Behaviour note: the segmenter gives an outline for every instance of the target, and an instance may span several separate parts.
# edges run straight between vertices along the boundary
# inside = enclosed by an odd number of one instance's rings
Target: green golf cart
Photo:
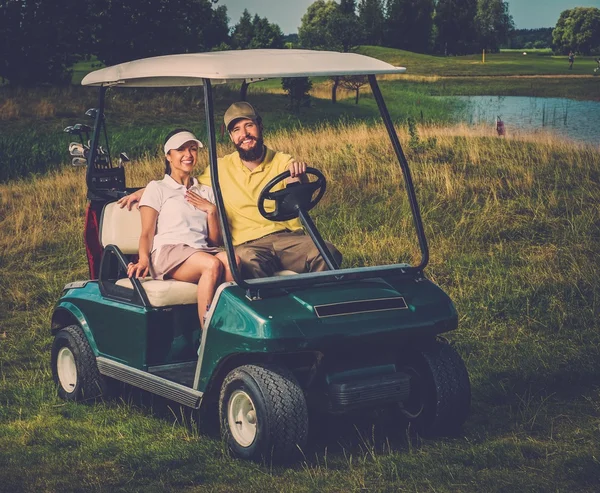
[[[439,335],[457,328],[458,316],[450,298],[424,275],[429,253],[409,168],[377,82],[377,75],[403,73],[405,69],[359,54],[297,50],[251,50],[164,56],[133,61],[91,72],[81,83],[99,89],[98,106],[85,113],[93,119],[93,126],[74,125],[68,133],[91,132],[91,139],[71,146],[74,164],[85,163],[89,204],[86,214],[85,244],[90,268],[89,279],[67,283],[54,310],[50,327],[54,338],[51,356],[52,371],[61,398],[68,400],[92,400],[107,395],[117,380],[194,409],[218,411],[222,434],[235,457],[287,461],[306,445],[310,410],[340,414],[368,408],[391,408],[425,435],[446,434],[462,426],[470,408],[470,377],[458,352]],[[263,189],[257,207],[268,220],[283,221],[297,216],[330,267],[328,271],[313,273],[282,272],[270,278],[245,279],[236,264],[230,231],[219,184],[212,85],[228,82],[248,83],[267,78],[358,75],[367,77],[402,172],[421,256],[417,266],[403,263],[381,266],[339,268],[308,213],[326,193],[326,179],[317,169],[308,169],[312,180],[273,192],[275,185],[289,176],[289,172],[279,175]],[[104,113],[106,92],[124,88],[203,86],[208,150],[212,183],[231,270],[235,281],[220,285],[207,315],[205,329],[200,332],[194,284],[177,281],[127,278],[127,264],[137,253],[141,224],[138,210],[121,209],[115,202],[133,189],[126,188],[122,156],[117,164],[111,157]]]

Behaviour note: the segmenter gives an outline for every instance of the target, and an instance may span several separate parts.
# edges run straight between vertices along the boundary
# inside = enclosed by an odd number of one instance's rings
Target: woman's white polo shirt
[[[215,250],[207,242],[208,233],[207,214],[196,208],[185,200],[186,186],[178,183],[168,174],[161,180],[153,181],[148,184],[140,202],[140,207],[147,206],[155,209],[158,213],[155,235],[152,248],[152,253],[163,245],[184,244],[203,250]],[[193,178],[193,184],[190,190],[214,204],[215,200],[212,188],[198,183],[197,179]]]

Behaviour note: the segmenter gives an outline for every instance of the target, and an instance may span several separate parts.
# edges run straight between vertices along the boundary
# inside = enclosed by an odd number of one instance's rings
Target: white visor
[[[164,146],[165,157],[171,149],[177,149],[187,142],[189,141],[193,141],[197,143],[199,148],[203,147],[202,143],[199,141],[193,133],[187,131],[183,131],[177,133],[170,137]]]

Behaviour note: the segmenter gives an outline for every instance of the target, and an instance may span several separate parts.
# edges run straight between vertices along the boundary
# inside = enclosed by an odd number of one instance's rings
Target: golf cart
[[[438,335],[455,329],[459,318],[449,297],[423,275],[428,261],[428,248],[408,164],[377,83],[376,75],[404,73],[405,69],[359,54],[299,50],[252,50],[163,56],[133,61],[95,71],[83,78],[82,85],[99,87],[98,106],[87,113],[95,119],[90,141],[76,152],[85,155],[88,198],[85,239],[91,279],[67,283],[52,315],[52,372],[62,399],[83,400],[105,396],[117,380],[198,410],[218,410],[222,434],[235,457],[281,461],[292,458],[307,442],[309,408],[328,413],[345,413],[367,408],[391,408],[425,435],[446,434],[462,426],[470,408],[470,385],[467,370],[457,351]],[[245,279],[237,266],[219,181],[212,85],[232,81],[247,83],[258,79],[334,75],[362,75],[367,76],[402,172],[421,254],[419,265],[400,263],[383,266],[339,268],[308,213],[326,192],[325,176],[313,168],[308,171],[316,180],[272,191],[290,172],[279,175],[263,189],[257,207],[269,220],[282,221],[298,216],[329,267],[328,271],[299,274],[287,272],[267,278]],[[207,139],[212,183],[233,281],[219,286],[206,319],[205,329],[200,331],[196,302],[196,285],[177,281],[127,278],[127,264],[137,253],[141,224],[138,210],[121,209],[115,201],[132,190],[126,188],[123,167],[111,160],[104,115],[105,92],[124,87],[182,87],[203,85]]]

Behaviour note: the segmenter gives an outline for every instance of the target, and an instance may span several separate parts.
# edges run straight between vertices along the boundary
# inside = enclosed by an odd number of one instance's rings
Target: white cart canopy
[[[202,85],[202,78],[211,79],[212,84],[243,80],[250,81],[272,78],[311,76],[400,74],[407,70],[403,67],[396,67],[377,59],[359,54],[322,51],[277,49],[261,49],[259,50],[241,50],[160,56],[132,61],[101,69],[88,74],[82,81],[83,86],[106,86],[115,85],[133,87],[165,87]]]

